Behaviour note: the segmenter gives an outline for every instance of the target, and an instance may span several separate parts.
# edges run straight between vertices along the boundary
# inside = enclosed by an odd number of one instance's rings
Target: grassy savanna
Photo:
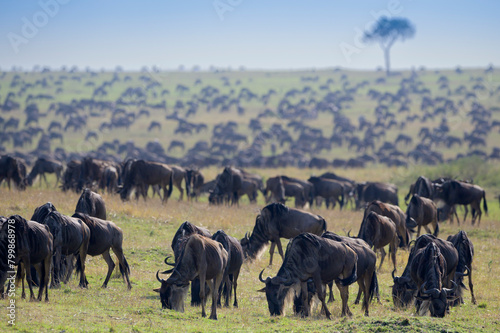
[[[127,332],[203,332],[218,331],[239,332],[304,331],[381,332],[387,331],[454,332],[498,331],[500,327],[500,265],[498,254],[500,250],[500,208],[489,189],[489,216],[484,216],[479,226],[471,226],[469,222],[461,225],[442,223],[440,237],[445,238],[461,229],[466,230],[475,247],[473,275],[477,305],[471,304],[470,292],[465,291],[465,304],[455,308],[443,319],[416,316],[413,309],[394,310],[390,292],[392,266],[387,260],[378,275],[382,304],[371,303],[370,317],[364,317],[360,305],[352,304],[358,289],[356,284],[350,288],[350,306],[354,317],[340,318],[340,296],[335,289],[336,302],[329,304],[333,319],[329,321],[315,308],[312,317],[304,319],[293,315],[291,305],[287,305],[287,313],[281,317],[270,317],[264,293],[257,292],[262,286],[258,279],[259,270],[266,268],[265,275],[274,276],[281,265],[282,259],[276,253],[273,266],[268,268],[269,256],[267,249],[259,260],[243,263],[238,286],[239,308],[218,309],[218,322],[201,317],[201,308],[192,308],[187,298],[185,314],[162,309],[158,294],[152,290],[159,286],[154,274],[158,269],[165,270],[164,257],[172,253],[170,242],[179,224],[186,220],[208,228],[212,233],[221,228],[239,239],[252,230],[256,216],[263,205],[261,196],[258,205],[250,205],[245,199],[239,207],[209,206],[205,199],[191,203],[177,201],[178,194],[175,190],[167,205],[162,205],[157,197],[146,201],[122,203],[117,196],[103,195],[107,205],[109,218],[124,230],[124,252],[131,268],[132,291],[128,291],[116,270],[106,290],[100,288],[108,268],[101,257],[88,258],[86,271],[90,286],[85,290],[78,288],[76,279],[58,289],[49,290],[50,303],[22,301],[19,291],[16,297],[16,327],[7,327],[6,307],[8,300],[1,300],[2,310],[0,331],[57,332],[102,331]],[[18,214],[30,218],[35,207],[50,200],[63,214],[72,214],[79,195],[46,188],[37,184],[23,192],[9,191],[2,187],[0,194],[0,215]],[[327,221],[329,230],[342,234],[350,230],[356,233],[361,222],[362,212],[347,210],[329,210],[313,208],[312,212],[322,215]],[[408,170],[378,168],[348,172],[348,176],[361,180],[366,179],[393,181],[404,178]],[[267,178],[281,172],[306,178],[308,171],[296,169],[258,171]],[[398,274],[402,274],[409,253],[401,250],[397,254]],[[400,186],[400,196],[404,196],[408,183]],[[217,169],[207,169],[207,175],[215,175]],[[282,240],[284,247],[288,240]]]

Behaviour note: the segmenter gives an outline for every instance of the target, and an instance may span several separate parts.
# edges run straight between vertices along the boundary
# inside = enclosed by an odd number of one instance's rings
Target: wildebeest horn
[[[161,283],[165,282],[165,280],[160,278],[159,275],[159,269],[156,274],[156,276],[157,280]]]
[[[448,297],[449,294],[454,294],[456,291],[458,287],[458,286],[452,279],[451,281],[453,285],[453,288],[452,289],[444,288],[443,287],[443,291],[445,291]]]
[[[350,235],[350,231],[353,229],[350,229],[347,233],[348,237],[352,238],[351,237],[353,236]]]
[[[262,277],[262,275],[265,269],[264,269],[260,272],[259,276],[259,280],[263,283],[266,283],[270,278],[271,277],[267,277],[265,281]]]
[[[286,268],[285,271],[287,274],[286,278],[280,278],[280,283],[282,283],[286,286],[293,284],[293,280],[290,273]]]
[[[165,263],[166,264],[170,266],[175,266],[175,263],[169,263],[168,260],[171,256],[167,256],[164,261]]]
[[[464,273],[458,272],[456,272],[456,275],[462,277],[469,276],[470,274],[470,270],[466,265]]]
[[[421,291],[423,294],[431,296],[433,298],[438,298],[440,293],[439,289],[435,288],[428,290],[423,290],[425,283],[424,283],[421,288]]]
[[[162,272],[162,274],[169,274],[173,272],[175,268],[173,268]]]
[[[245,236],[244,238],[248,240],[249,238],[248,231],[247,233],[246,231]]]

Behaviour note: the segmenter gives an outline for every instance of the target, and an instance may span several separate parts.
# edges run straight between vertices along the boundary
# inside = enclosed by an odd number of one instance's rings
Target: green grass
[[[164,269],[163,259],[171,253],[170,242],[178,226],[185,220],[207,227],[212,233],[221,228],[239,239],[252,228],[261,205],[241,204],[239,208],[211,207],[205,201],[197,203],[178,202],[176,195],[164,206],[157,197],[146,201],[122,203],[118,197],[104,194],[109,218],[124,230],[124,252],[131,268],[132,291],[128,291],[120,276],[115,271],[107,289],[100,288],[107,270],[104,260],[100,257],[87,258],[87,274],[90,285],[86,291],[78,288],[76,279],[58,289],[49,290],[50,303],[29,302],[16,296],[17,326],[8,328],[4,314],[0,326],[0,331],[41,332],[49,331],[66,332],[151,332],[218,332],[222,331],[245,332],[302,332],[306,331],[351,332],[445,332],[498,331],[500,324],[500,280],[496,278],[500,274],[498,254],[500,250],[500,232],[498,228],[500,209],[496,203],[490,205],[490,216],[484,217],[479,227],[472,227],[469,222],[464,225],[442,224],[440,236],[444,238],[462,229],[467,231],[475,246],[473,277],[478,305],[471,305],[469,292],[465,292],[465,304],[454,309],[443,319],[415,316],[413,309],[395,311],[390,294],[392,266],[386,261],[379,273],[381,304],[372,303],[369,317],[364,317],[360,306],[352,304],[357,292],[357,285],[350,288],[350,307],[354,316],[350,318],[340,318],[340,297],[335,289],[336,301],[328,306],[332,313],[332,320],[327,320],[316,307],[311,318],[304,319],[293,315],[289,304],[283,317],[269,317],[265,295],[256,291],[262,287],[257,274],[265,267],[265,274],[273,276],[281,264],[281,258],[276,253],[273,267],[267,267],[269,256],[267,252],[257,261],[244,263],[240,274],[238,290],[239,308],[218,309],[218,322],[201,317],[201,309],[190,307],[187,300],[185,314],[161,309],[159,298],[153,289],[159,286],[154,273],[159,269]],[[0,190],[0,214],[6,215],[16,213],[29,218],[35,207],[49,200],[64,214],[72,214],[78,195],[47,188],[43,184],[22,192]],[[326,218],[329,230],[342,234],[351,229],[355,232],[359,227],[363,212],[316,209],[311,210]],[[408,255],[406,251],[397,251],[398,274],[403,271]],[[374,171],[365,171],[358,176],[373,177]],[[4,312],[8,300],[0,300]],[[273,176],[274,170],[262,172],[267,176]],[[291,169],[284,171],[292,175],[299,170]],[[389,180],[389,173],[380,179]]]

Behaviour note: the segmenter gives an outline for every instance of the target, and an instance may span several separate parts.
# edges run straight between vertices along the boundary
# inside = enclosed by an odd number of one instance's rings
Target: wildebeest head
[[[448,302],[456,299],[455,293],[457,288],[457,284],[453,281],[454,289],[443,288],[440,290],[436,288],[431,289],[426,291],[425,287],[426,283],[423,284],[420,289],[420,295],[415,298],[421,301],[430,301],[429,308],[432,317],[444,317],[449,306]]]
[[[393,270],[392,275],[394,284],[392,287],[392,294],[394,305],[397,307],[403,308],[409,306],[413,300],[416,289],[416,287],[412,280],[408,277],[403,276],[399,277],[395,277]]]
[[[54,205],[50,202],[47,202],[47,203],[41,206],[36,208],[32,217],[31,218],[32,221],[36,221],[42,223],[48,215],[52,212],[57,210]]]
[[[163,309],[169,309],[180,312],[184,312],[184,299],[188,289],[189,284],[176,284],[176,280],[172,277],[166,280],[159,278],[159,271],[157,271],[156,276],[157,280],[161,283],[161,287],[157,290],[160,294],[160,298]]]
[[[285,270],[287,275],[285,279],[279,275],[274,278],[268,277],[264,280],[262,277],[263,269],[259,275],[259,280],[265,284],[265,287],[258,292],[265,292],[269,310],[271,316],[278,316],[283,314],[285,303],[286,298],[289,293],[291,286],[294,282],[287,270]]]

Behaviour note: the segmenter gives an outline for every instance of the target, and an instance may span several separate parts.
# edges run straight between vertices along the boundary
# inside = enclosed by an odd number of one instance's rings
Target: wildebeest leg
[[[16,285],[19,278],[21,280],[22,288],[22,299],[25,299],[26,297],[24,282],[25,273],[24,269],[24,265],[23,263],[19,263],[18,268],[16,275]],[[10,283],[8,286],[7,293],[9,293],[10,287]]]
[[[50,271],[50,264],[52,255],[51,257],[50,255],[45,258],[45,260],[40,264],[41,268],[41,272],[40,276],[43,277],[44,282],[42,288],[42,282],[40,285],[40,289],[38,298],[40,302],[41,301],[43,289],[44,286],[45,290],[45,302],[49,301],[48,295]]]
[[[464,205],[464,212],[465,210],[464,216],[463,223],[465,223],[467,215],[468,215],[468,210],[467,205]],[[472,220],[474,221],[474,216],[472,216]],[[471,223],[474,224],[474,222]],[[458,216],[457,219],[458,221]]]
[[[23,265],[22,272],[22,277],[24,281],[24,274],[26,274],[26,278],[28,283],[28,286],[30,290],[30,300],[34,300],[33,285],[31,278],[32,278],[31,273],[31,266],[29,258],[26,261],[25,265]],[[42,280],[43,277],[40,276],[40,287],[41,287],[43,283]],[[23,292],[24,290],[24,285],[23,287]]]
[[[270,260],[269,264],[271,267],[272,263],[272,262],[274,251],[276,244],[274,241],[271,241],[270,252]]]
[[[308,317],[309,315],[309,310],[310,310],[308,302],[308,294],[307,281],[301,281],[300,286],[301,284],[301,288],[302,308],[302,312],[301,317]]]
[[[421,225],[418,225],[417,231],[417,235],[416,237],[417,239],[420,235],[421,227]]]
[[[473,289],[472,276],[472,271],[469,267],[469,277],[468,275],[469,283],[469,288],[471,293],[472,301],[473,304],[476,304],[476,301]]]
[[[281,256],[282,260],[284,260],[284,255],[280,239],[278,237],[277,241],[274,242],[277,244],[277,245],[280,256]]]
[[[361,295],[364,291],[364,284],[363,279],[358,279],[358,287],[359,285],[357,296],[355,301],[354,304],[359,304],[359,303],[361,296]]]
[[[237,282],[239,274],[239,270],[238,272],[234,273],[232,281],[234,290],[234,301],[233,305],[234,307],[238,307],[237,296],[237,292],[236,294],[237,288]]]
[[[331,314],[327,307],[327,305],[325,301],[326,295],[326,288],[323,288],[323,285],[319,271],[317,271],[317,272],[313,277],[313,281],[315,285],[317,291],[318,297],[320,300],[322,305],[322,309],[324,309],[326,317],[331,320]],[[304,304],[308,310],[306,311],[309,311],[308,295],[307,288],[307,282],[305,282],[305,288],[306,292],[304,293],[306,297],[306,302],[304,302]],[[304,290],[304,288],[301,289]]]
[[[112,248],[118,260],[119,264],[120,271],[122,275],[123,281],[127,284],[127,288],[130,290],[132,288],[131,283],[129,277],[129,266],[123,253],[123,251],[121,245],[121,240],[120,240],[117,245],[113,245]],[[108,253],[109,255],[109,250]]]
[[[199,296],[201,300],[202,312],[202,317],[206,317],[205,305],[206,303],[206,295],[205,291],[206,279],[205,272],[203,272],[199,274],[200,288]],[[213,299],[212,300],[215,305],[217,304],[217,297],[214,298],[212,294]],[[214,283],[212,280],[212,293],[214,288]]]
[[[386,253],[383,247],[379,249],[379,251],[381,255],[381,259],[378,269],[379,271],[381,267],[385,258],[386,254]]]
[[[369,314],[370,292],[373,274],[376,272],[372,271],[366,271],[363,280],[363,287],[364,299],[362,307],[365,311],[365,316],[369,316]],[[368,273],[372,272],[371,273],[371,274]]]
[[[333,289],[333,282],[330,282],[328,285],[330,293],[329,299],[328,302],[329,303],[333,302],[335,299],[334,300]]]
[[[102,255],[108,266],[108,272],[104,282],[102,286],[102,288],[106,288],[109,280],[113,271],[115,267],[115,264],[112,259],[110,255],[109,249],[107,249]]]
[[[341,286],[339,282],[338,284],[336,281],[337,288],[339,289],[342,301],[342,311],[341,315],[344,316],[352,316],[352,314],[349,308],[348,303],[348,287],[346,286]]]
[[[218,291],[219,287],[222,282],[223,276],[222,272],[221,272],[213,279],[212,280],[212,305],[211,314],[209,318],[210,319],[217,320],[217,316],[216,309],[217,309],[216,302],[218,295]]]
[[[429,234],[431,234],[431,231],[429,227],[427,226],[429,225],[424,225],[424,227],[425,231]]]
[[[46,187],[49,188],[49,185],[47,180],[46,175],[45,173],[42,173],[42,177],[43,177],[46,184]]]
[[[50,286],[54,288],[58,288],[60,287],[61,275],[62,259],[61,261],[61,248],[59,247],[53,252],[55,252],[53,256],[53,264],[52,271],[53,269],[52,280],[52,284],[54,285]]]
[[[394,268],[394,272],[396,272],[397,268],[396,263],[397,242],[399,241],[399,238],[396,236],[390,244],[389,246],[389,250],[393,264]]]

